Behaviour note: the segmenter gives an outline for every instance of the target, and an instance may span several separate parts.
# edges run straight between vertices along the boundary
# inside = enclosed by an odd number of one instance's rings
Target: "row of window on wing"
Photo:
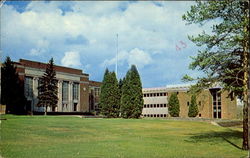
[[[144,104],[144,108],[160,108],[167,107],[167,104]]]
[[[155,97],[166,96],[168,94],[166,93],[147,93],[142,95],[145,97]]]
[[[167,117],[167,114],[145,114],[142,116],[147,117]]]

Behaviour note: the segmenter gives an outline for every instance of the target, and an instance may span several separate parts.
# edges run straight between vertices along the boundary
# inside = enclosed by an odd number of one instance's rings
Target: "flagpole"
[[[116,34],[117,40],[117,45],[116,58],[116,76],[118,79],[118,33]]]

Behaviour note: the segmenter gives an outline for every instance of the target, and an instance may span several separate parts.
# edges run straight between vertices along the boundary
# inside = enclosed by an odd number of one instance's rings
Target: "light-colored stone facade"
[[[145,117],[167,117],[168,113],[167,101],[167,97],[166,88],[144,88],[143,91],[144,107],[143,105],[142,115]]]

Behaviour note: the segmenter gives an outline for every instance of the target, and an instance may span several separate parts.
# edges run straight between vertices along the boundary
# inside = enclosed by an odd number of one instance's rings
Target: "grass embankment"
[[[150,158],[173,157],[180,158],[185,157],[190,158],[195,157],[228,158],[247,157],[247,152],[240,149],[242,141],[241,136],[242,135],[241,128],[228,128],[211,125],[211,123],[203,122],[167,120],[137,119],[107,119],[81,118],[65,116],[18,116],[6,115],[1,117],[8,120],[1,120],[1,138],[0,145],[1,155],[5,158],[41,158],[45,157],[50,158],[101,157],[105,157]]]

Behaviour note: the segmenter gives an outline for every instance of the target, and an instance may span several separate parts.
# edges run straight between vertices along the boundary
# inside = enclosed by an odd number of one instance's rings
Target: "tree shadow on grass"
[[[188,140],[184,140],[187,142],[194,143],[204,142],[213,144],[216,143],[221,143],[222,141],[223,140],[230,144],[231,145],[237,148],[237,149],[241,149],[241,147],[234,143],[232,140],[239,139],[243,138],[242,137],[242,132],[235,130],[230,129],[227,131],[220,131],[222,132],[212,131],[204,133],[192,134],[192,135]]]

